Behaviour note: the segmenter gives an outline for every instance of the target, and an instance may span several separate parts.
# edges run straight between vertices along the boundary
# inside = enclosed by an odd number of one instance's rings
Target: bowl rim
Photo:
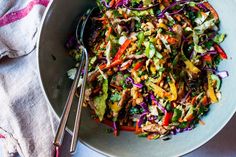
[[[37,74],[38,74],[40,87],[42,91],[44,98],[45,98],[51,113],[55,116],[58,121],[60,121],[60,117],[56,112],[53,107],[53,106],[49,100],[49,99],[46,93],[42,79],[41,74],[39,54],[39,49],[41,38],[41,33],[44,27],[46,17],[48,16],[48,13],[51,9],[55,2],[56,1],[50,1],[43,14],[39,28],[39,33],[36,45],[36,54]],[[84,141],[80,139],[80,136],[78,139],[81,143],[82,144],[92,150],[102,155],[107,156],[112,156],[111,154],[105,153],[105,152],[94,147],[90,145]],[[65,129],[69,134],[71,136],[72,136],[72,132],[67,126]],[[52,144],[53,146],[53,143]]]
[[[36,54],[37,60],[36,58],[37,68],[37,72],[39,77],[39,81],[40,87],[42,90],[42,92],[49,106],[49,109],[52,110],[52,114],[55,115],[56,119],[60,120],[60,116],[58,115],[54,109],[52,104],[50,102],[45,90],[41,75],[39,51],[40,51],[39,48],[41,39],[42,31],[45,26],[45,19],[47,18],[48,14],[48,13],[52,8],[55,2],[57,1],[50,1],[42,17],[39,29],[39,33],[36,45]],[[236,111],[236,106],[234,110],[226,119],[225,118],[224,124],[217,129],[213,134],[204,140],[200,143],[197,144],[193,147],[191,149],[189,148],[182,152],[183,153],[176,154],[176,156],[182,156],[190,153],[198,149],[209,142],[214,137],[225,127],[232,118],[234,115]],[[85,146],[94,151],[102,155],[107,156],[115,156],[112,154],[110,154],[94,147],[85,141],[79,138],[78,140]],[[66,126],[66,130],[72,137],[72,131],[67,127]]]

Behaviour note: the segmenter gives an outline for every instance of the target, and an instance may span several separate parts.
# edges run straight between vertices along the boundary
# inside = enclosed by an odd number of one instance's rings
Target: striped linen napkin
[[[40,22],[47,5],[49,4],[49,0],[1,0],[0,3],[0,112],[0,139],[3,143],[4,147],[3,150],[6,157],[10,156],[33,157],[47,157],[54,156],[54,149],[52,144],[55,128],[59,122],[56,116],[51,113],[47,103],[42,93],[39,83],[39,79],[36,64],[36,55],[35,51],[36,43]]]

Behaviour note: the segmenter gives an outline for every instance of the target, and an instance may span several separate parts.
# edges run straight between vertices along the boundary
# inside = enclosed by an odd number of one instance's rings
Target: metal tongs
[[[81,76],[82,76],[82,83],[80,88],[80,92],[77,111],[76,113],[76,117],[74,127],[73,133],[70,150],[70,153],[74,153],[76,148],[80,126],[81,110],[84,99],[85,87],[87,78],[88,70],[88,63],[89,65],[88,54],[86,48],[85,48],[83,40],[85,27],[90,16],[94,10],[96,8],[91,8],[93,9],[88,9],[84,14],[79,20],[77,24],[76,31],[76,35],[77,45],[78,45],[77,49],[80,49],[82,53],[81,60],[80,64],[77,69],[74,80],[71,87],[62,115],[58,129],[53,144],[58,148],[61,146],[64,136],[66,126],[71,108],[74,96]],[[82,68],[83,70],[83,75],[82,72]]]

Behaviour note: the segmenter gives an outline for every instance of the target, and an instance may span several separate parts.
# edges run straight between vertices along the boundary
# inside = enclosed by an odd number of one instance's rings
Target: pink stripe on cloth
[[[0,134],[0,139],[2,138],[6,138],[5,137],[4,135]]]
[[[57,145],[55,148],[55,153],[54,157],[59,157],[60,156],[59,151],[59,147]]]
[[[28,5],[24,8],[20,10],[12,12],[2,16],[1,18],[0,16],[0,27],[16,21],[21,19],[28,15],[30,11],[31,11],[34,6],[34,5],[38,4],[42,5],[46,7],[48,5],[49,1],[50,0],[33,0],[31,1],[30,1]]]

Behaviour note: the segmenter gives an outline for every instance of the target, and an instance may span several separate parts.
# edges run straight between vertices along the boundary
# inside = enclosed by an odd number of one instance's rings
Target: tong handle
[[[62,115],[57,132],[53,143],[57,146],[61,146],[63,139],[65,131],[65,129],[68,119],[72,104],[73,100],[78,84],[80,77],[81,72],[84,60],[84,56],[83,54],[81,62],[78,68],[77,69],[74,80],[71,87],[64,109]]]
[[[86,48],[83,46],[81,46],[82,49],[84,53],[85,57],[85,64],[84,68],[83,81],[81,86],[79,99],[77,111],[76,116],[74,128],[73,133],[71,144],[70,151],[70,153],[74,153],[75,152],[78,138],[80,126],[80,122],[82,106],[84,101],[84,96],[86,83],[88,71],[88,54]]]

